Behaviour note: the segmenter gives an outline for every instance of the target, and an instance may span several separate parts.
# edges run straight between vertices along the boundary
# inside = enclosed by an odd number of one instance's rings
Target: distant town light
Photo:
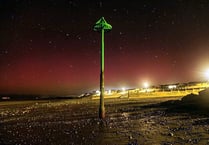
[[[204,74],[206,79],[209,80],[209,69],[207,70],[206,70]]]
[[[113,93],[112,92],[111,90],[108,90],[108,93],[109,95]]]
[[[148,82],[144,82],[143,84],[144,88],[147,88],[145,89],[149,88],[149,83]]]
[[[100,95],[100,91],[98,89],[96,92],[97,95]]]
[[[174,85],[169,85],[168,88],[170,89],[174,89],[178,86]]]
[[[122,91],[125,92],[126,90],[125,86],[124,88],[123,86]]]

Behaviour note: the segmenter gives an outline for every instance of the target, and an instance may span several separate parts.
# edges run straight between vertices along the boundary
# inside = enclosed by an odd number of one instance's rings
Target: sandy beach
[[[105,120],[100,120],[98,117],[98,110],[99,100],[82,99],[68,100],[61,100],[27,101],[16,101],[0,102],[0,144],[9,145],[19,144],[24,145],[50,144],[53,145],[105,145],[159,145],[184,144],[209,144],[209,116],[206,114],[197,113],[197,112],[178,111],[178,108],[173,107],[169,107],[172,101],[170,101],[168,105],[160,105],[169,100],[179,100],[182,97],[167,97],[161,98],[128,99],[106,99],[105,102],[106,116]]]

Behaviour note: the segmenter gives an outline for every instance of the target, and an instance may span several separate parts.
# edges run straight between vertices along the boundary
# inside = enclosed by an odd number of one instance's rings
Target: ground
[[[178,100],[182,97],[167,97],[158,98],[118,99],[105,99],[106,118],[103,120],[98,119],[98,110],[99,100],[82,99],[68,100],[56,100],[34,101],[16,101],[0,102],[0,144],[9,145],[19,144],[24,145],[35,145],[40,144],[44,145],[48,144],[55,145],[107,145],[168,145],[175,144],[179,145],[184,144],[200,144],[202,145],[209,144],[209,115],[206,113],[199,112],[190,108],[190,111],[186,110],[178,110],[178,106],[173,105],[173,101],[167,101],[170,100]]]

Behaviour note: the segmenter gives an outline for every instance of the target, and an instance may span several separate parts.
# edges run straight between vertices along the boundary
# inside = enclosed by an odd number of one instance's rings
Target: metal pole
[[[112,26],[105,21],[104,17],[101,17],[96,23],[94,26],[94,31],[102,32],[101,33],[101,64],[100,81],[100,100],[99,113],[99,117],[100,119],[104,119],[105,118],[105,114],[104,99],[104,33],[111,30],[112,28]]]
[[[99,113],[99,117],[100,119],[104,119],[105,118],[105,114],[104,99],[104,29],[102,29],[101,34],[101,65],[100,80],[100,104]]]

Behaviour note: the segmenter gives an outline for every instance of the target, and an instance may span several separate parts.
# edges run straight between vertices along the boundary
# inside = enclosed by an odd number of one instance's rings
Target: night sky
[[[106,0],[102,1],[90,0],[86,1],[82,0],[0,0],[0,93],[22,93],[45,94],[76,94],[99,89],[100,57],[100,33],[92,31],[95,23],[100,17],[104,16],[107,22],[113,26],[113,30],[105,34],[105,88],[119,88],[123,87],[130,88],[141,87],[143,81],[147,81],[152,85],[205,80],[201,73],[209,67],[209,0],[164,0],[112,1]]]

